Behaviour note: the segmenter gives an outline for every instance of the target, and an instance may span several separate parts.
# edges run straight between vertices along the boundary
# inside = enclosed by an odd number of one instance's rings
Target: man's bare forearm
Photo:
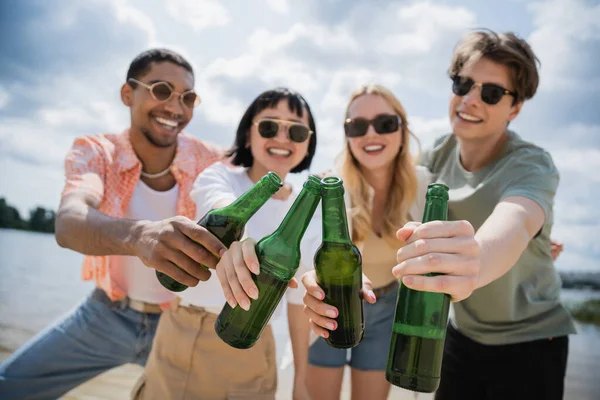
[[[226,249],[220,241],[207,230],[184,216],[176,216],[158,221],[120,219],[108,216],[97,210],[98,202],[94,197],[79,193],[63,198],[56,218],[55,235],[59,245],[87,255],[101,256],[106,255],[128,255],[138,257],[145,265],[165,273],[174,279],[188,286],[196,286],[200,280],[207,280],[211,275],[204,266],[215,268],[219,257]]]
[[[481,269],[479,275],[478,287],[482,287],[501,277],[513,267],[525,249],[532,238],[544,223],[545,215],[540,206],[532,200],[519,197],[509,197],[497,205],[494,211],[476,233],[475,238],[480,245]]]
[[[55,233],[57,243],[62,247],[68,248],[86,255],[136,255],[135,248],[135,241],[136,235],[145,221],[128,220],[110,217],[78,199],[67,200],[61,206],[56,218]]]

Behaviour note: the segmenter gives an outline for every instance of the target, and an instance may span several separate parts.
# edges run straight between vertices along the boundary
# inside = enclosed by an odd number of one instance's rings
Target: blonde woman
[[[414,159],[410,152],[410,136],[417,140],[409,129],[405,110],[399,100],[387,89],[379,85],[364,85],[353,93],[347,106],[344,126],[346,145],[335,161],[337,172],[342,178],[348,195],[347,202],[352,239],[361,250],[363,258],[363,272],[372,282],[376,303],[365,302],[364,307],[366,329],[361,344],[349,350],[336,349],[327,345],[321,337],[310,348],[307,381],[311,395],[317,399],[339,399],[345,364],[351,366],[352,399],[386,399],[391,385],[385,380],[385,370],[393,320],[398,283],[391,270],[396,264],[396,253],[403,243],[396,238],[396,230],[409,221],[421,219],[426,187],[430,180],[429,175],[423,167],[415,167]],[[328,330],[323,330],[321,336],[328,337]]]

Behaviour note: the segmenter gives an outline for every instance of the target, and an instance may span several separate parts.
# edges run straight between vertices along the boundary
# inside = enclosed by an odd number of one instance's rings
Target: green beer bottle
[[[228,248],[235,240],[240,240],[243,234],[246,223],[279,189],[283,184],[281,178],[275,172],[270,172],[264,176],[255,184],[232,203],[224,207],[213,209],[206,213],[197,224],[205,228],[216,237]],[[156,270],[156,274],[159,281],[164,287],[174,292],[179,292],[185,290],[187,286],[180,283],[163,272]]]
[[[280,301],[290,281],[294,276],[299,266],[301,256],[300,251],[300,242],[320,200],[320,179],[311,175],[304,184],[303,188],[276,231],[260,240],[255,247],[260,266],[260,275],[251,274],[259,292],[258,300],[251,299],[251,308],[247,311],[238,306],[232,309],[226,302],[215,323],[215,331],[224,342],[235,348],[244,349],[252,347],[258,339]]]
[[[450,301],[450,296],[446,294],[412,290],[400,284],[397,301],[386,374],[386,379],[394,385],[414,391],[429,393],[434,392],[439,385],[446,330]],[[445,221],[447,217],[448,189],[445,185],[435,183],[428,186],[423,222],[438,220]],[[431,276],[437,274],[427,274]]]
[[[354,347],[362,340],[364,329],[364,321],[362,300],[360,296],[360,291],[362,287],[362,258],[360,252],[350,239],[344,200],[344,191],[342,179],[336,177],[325,177],[321,182],[323,240],[314,257],[315,268],[319,285],[324,290],[325,296],[324,303],[335,306],[339,312],[337,320],[338,325],[337,329],[330,331],[329,336],[325,341],[332,347],[344,349]]]

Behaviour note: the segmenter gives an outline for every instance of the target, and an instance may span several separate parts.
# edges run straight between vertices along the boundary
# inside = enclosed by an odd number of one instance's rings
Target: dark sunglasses
[[[265,118],[267,119],[261,119],[253,123],[257,126],[259,134],[264,138],[274,138],[283,126],[287,126],[287,129],[290,140],[297,143],[301,143],[307,140],[314,132],[305,125],[301,123],[292,121],[277,119]]]
[[[401,119],[399,115],[381,114],[371,119],[362,118],[346,119],[344,125],[345,135],[348,137],[358,137],[366,135],[369,125],[373,125],[375,131],[379,134],[389,134],[398,131],[401,125]]]
[[[456,75],[451,77],[452,81],[453,81],[452,88],[453,93],[459,96],[465,96],[475,85],[480,87],[482,101],[490,105],[495,105],[501,100],[504,95],[512,95],[516,100],[517,93],[510,91],[503,87],[492,83],[483,83],[475,82],[470,78]]]
[[[182,93],[176,92],[167,82],[159,81],[161,82],[156,82],[151,85],[146,84],[131,77],[128,82],[133,82],[142,86],[148,89],[153,99],[159,102],[166,102],[170,100],[173,95],[179,95],[179,100],[183,106],[191,109],[200,104],[200,98],[192,89]]]

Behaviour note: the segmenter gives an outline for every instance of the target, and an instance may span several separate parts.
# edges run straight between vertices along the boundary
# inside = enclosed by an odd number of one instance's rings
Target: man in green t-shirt
[[[538,86],[537,58],[528,44],[512,33],[499,34],[486,30],[470,33],[455,48],[449,72],[452,80],[452,94],[449,107],[449,114],[453,132],[437,140],[432,149],[423,153],[420,163],[430,169],[434,180],[449,186],[449,222],[409,223],[397,232],[397,236],[408,243],[398,251],[398,265],[393,268],[394,275],[412,289],[451,294],[454,302],[446,338],[440,385],[435,399],[562,399],[568,350],[568,334],[576,332],[569,312],[561,305],[559,297],[561,282],[553,263],[550,233],[553,220],[552,205],[560,176],[549,153],[508,130],[509,123],[518,116],[525,101],[533,97]],[[306,288],[305,305],[316,333],[332,320],[325,317],[331,309],[321,303],[314,273],[302,277]],[[433,270],[445,275],[423,276]],[[370,289],[366,278],[365,292]]]
[[[454,303],[446,339],[441,382],[435,399],[516,399],[525,398],[562,399],[568,349],[568,334],[576,333],[570,314],[562,305],[559,298],[561,283],[553,264],[550,237],[553,215],[552,207],[560,176],[549,153],[508,129],[508,125],[520,112],[524,102],[534,96],[539,81],[535,55],[527,43],[512,33],[498,34],[488,31],[478,31],[467,36],[455,49],[449,72],[452,79],[452,94],[449,111],[453,133],[438,139],[433,148],[422,155],[421,163],[431,171],[435,180],[449,186],[449,221],[466,220],[473,226],[478,246],[479,274],[474,291],[468,298]],[[410,244],[400,252],[398,273],[403,276],[418,268],[427,257],[455,245],[449,241],[437,244],[433,238],[443,238],[459,221],[427,227],[402,229]],[[441,291],[444,278],[423,283],[422,290]],[[420,239],[427,239],[426,252],[420,252],[414,244]]]

